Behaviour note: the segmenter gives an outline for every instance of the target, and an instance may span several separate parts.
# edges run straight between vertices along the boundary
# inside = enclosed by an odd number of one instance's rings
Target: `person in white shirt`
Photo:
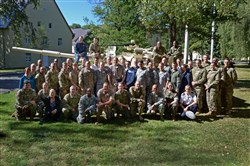
[[[185,88],[185,92],[182,93],[180,99],[180,106],[182,110],[181,115],[181,117],[185,118],[186,117],[186,113],[187,111],[191,111],[195,114],[197,110],[197,98],[194,92],[192,90],[191,92],[191,87],[188,85],[186,85]]]

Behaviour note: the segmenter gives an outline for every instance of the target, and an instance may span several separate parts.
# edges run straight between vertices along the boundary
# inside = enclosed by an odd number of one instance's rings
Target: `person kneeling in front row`
[[[80,98],[80,100],[78,106],[79,113],[77,119],[76,117],[77,122],[82,124],[83,123],[87,122],[91,117],[91,115],[98,113],[96,111],[97,98],[91,93],[91,89],[89,88],[88,87],[86,91],[88,93],[86,94]]]
[[[185,88],[185,92],[182,93],[180,99],[181,115],[181,117],[185,118],[187,117],[186,114],[187,111],[191,111],[195,114],[197,110],[197,98],[194,92],[191,91],[191,87],[188,85],[186,85]]]

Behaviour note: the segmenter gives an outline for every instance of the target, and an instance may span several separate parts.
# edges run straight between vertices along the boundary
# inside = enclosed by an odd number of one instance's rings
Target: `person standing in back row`
[[[204,85],[206,81],[207,74],[207,70],[201,66],[201,60],[197,59],[196,62],[196,66],[197,67],[193,68],[192,73],[193,78],[192,85],[194,88],[195,92],[197,96],[197,102],[198,108],[196,114],[197,115],[202,111],[203,105],[203,99],[205,96],[205,89]]]
[[[221,101],[225,101],[221,103],[224,107],[224,111],[223,113],[227,114],[231,114],[232,109],[232,105],[233,89],[235,84],[237,80],[237,74],[235,70],[231,65],[231,61],[227,58],[225,58],[224,61],[224,67],[222,72],[222,76],[221,80],[222,80],[221,94],[223,94],[222,97]]]
[[[80,36],[77,43],[75,45],[74,50],[75,58],[75,62],[78,64],[80,58],[84,58],[87,62],[88,60],[87,51],[87,47],[84,41],[82,40],[84,39],[83,36]]]

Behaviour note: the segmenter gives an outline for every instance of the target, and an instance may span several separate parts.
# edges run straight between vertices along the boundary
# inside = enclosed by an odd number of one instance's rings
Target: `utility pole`
[[[212,12],[213,16],[212,27],[211,34],[212,32],[211,37],[211,42],[210,57],[210,62],[212,62],[214,50],[214,43],[215,29],[215,22],[216,10],[216,6],[214,2],[213,4],[212,10],[213,14]]]
[[[189,43],[189,38],[188,25],[186,25],[185,28],[185,37],[184,52],[184,64],[187,64],[188,58]]]

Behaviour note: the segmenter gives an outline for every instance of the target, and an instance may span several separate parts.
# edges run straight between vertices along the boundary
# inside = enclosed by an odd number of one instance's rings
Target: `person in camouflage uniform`
[[[206,98],[209,111],[209,112],[205,114],[208,116],[212,116],[216,115],[217,111],[217,98],[219,85],[220,79],[220,73],[216,68],[214,63],[211,63],[210,68],[211,69],[208,69],[207,77],[207,81],[205,85],[206,94]]]
[[[165,99],[165,104],[166,108],[165,115],[171,114],[173,120],[176,120],[176,118],[178,107],[178,95],[176,91],[175,91],[172,83],[171,82],[167,82],[169,83],[166,83],[166,87],[164,88],[163,95]]]
[[[220,77],[220,81],[218,85],[218,92],[216,97],[217,99],[217,114],[221,114],[222,113],[221,108],[222,107],[221,100],[221,90],[222,82],[221,77],[223,70],[220,66],[217,58],[213,58],[212,63],[214,63],[215,66],[217,71],[219,72]]]
[[[86,67],[82,69],[79,73],[79,85],[81,89],[82,93],[82,94],[86,94],[86,89],[89,88],[92,90],[92,94],[93,94],[95,82],[96,80],[96,76],[94,70],[90,68],[91,64],[90,61],[87,61],[85,65],[86,65]]]
[[[90,44],[89,48],[89,52],[92,57],[100,57],[101,53],[101,49],[99,43],[98,42],[98,38],[96,37],[93,38],[93,43]]]
[[[79,80],[78,79],[79,74],[78,67],[77,63],[73,63],[72,67],[73,65],[73,69],[72,70],[69,74],[69,78],[72,86],[73,84],[76,88],[78,92],[80,91],[80,87],[78,85]]]
[[[103,111],[105,112],[106,118],[107,120],[111,120],[111,119],[114,115],[112,111],[112,107],[113,101],[114,99],[113,94],[110,88],[109,89],[109,85],[106,81],[103,85],[103,88],[99,90],[97,94],[98,99],[97,110],[98,108],[97,118],[97,122],[100,122],[100,117]]]
[[[143,92],[143,90],[139,81],[136,81],[135,84],[135,86],[130,87],[129,91],[130,93],[131,101],[130,99],[131,113],[132,117],[136,117],[135,116],[138,111],[139,115],[139,120],[143,120],[142,114],[144,110],[145,104],[145,96]]]
[[[158,65],[161,61],[162,57],[167,53],[165,47],[163,47],[161,41],[158,41],[156,45],[153,49],[153,53],[155,54],[154,57],[154,62],[157,67]]]
[[[171,78],[170,80],[174,87],[174,90],[178,93],[179,93],[179,89],[181,84],[181,75],[177,68],[177,64],[176,63],[172,63]]]
[[[61,99],[69,92],[70,84],[69,74],[68,69],[67,63],[63,62],[62,64],[62,68],[58,75],[59,84],[60,88],[60,95]]]
[[[95,90],[95,95],[97,95],[97,92],[102,88],[104,83],[108,81],[108,74],[107,69],[106,71],[104,67],[105,63],[104,62],[100,62],[100,68],[95,71],[96,75]]]
[[[152,87],[154,84],[158,84],[158,81],[159,79],[157,71],[154,66],[153,62],[149,61],[151,62],[148,62],[147,68],[146,70],[148,77],[149,80],[146,89],[146,94],[143,95],[146,96],[150,94],[152,89]]]
[[[227,114],[231,114],[232,109],[232,105],[233,89],[235,84],[237,80],[237,75],[236,71],[231,65],[230,59],[226,58],[224,60],[224,68],[223,68],[221,80],[222,80],[221,94],[223,94],[222,96],[222,100],[220,101],[225,101],[222,103],[224,107],[224,111],[223,113]]]
[[[115,93],[114,98],[115,102],[114,106],[114,110],[118,113],[117,114],[118,119],[120,115],[121,114],[127,118],[130,118],[130,97],[129,93],[125,88],[124,90],[124,86],[122,82],[118,83],[118,91]]]
[[[16,97],[16,102],[15,106],[16,110],[15,116],[17,121],[21,120],[25,120],[27,116],[30,116],[30,120],[34,120],[33,119],[36,113],[36,93],[31,87],[30,83],[27,79],[26,81],[25,79],[23,89],[21,89],[17,92]]]
[[[79,103],[78,102],[78,107],[79,113],[77,118],[77,122],[82,124],[83,123],[87,122],[91,117],[91,115],[97,114],[96,113],[96,105],[98,101],[96,97],[91,93],[91,89],[89,88],[88,87],[86,91],[87,93],[83,96],[81,97]]]
[[[38,75],[37,73],[35,77],[36,87],[36,93],[38,93],[42,88],[42,86],[45,81],[45,67],[40,67],[40,69]]]
[[[155,114],[157,110],[160,114],[161,121],[162,120],[164,120],[164,116],[163,118],[165,108],[164,97],[162,93],[158,91],[158,88],[156,84],[152,86],[152,92],[149,94],[147,102],[147,109],[148,107],[147,113],[150,114]]]
[[[149,80],[150,78],[146,69],[145,67],[144,69],[144,66],[143,61],[139,61],[138,63],[138,67],[140,68],[137,69],[136,76],[136,81],[139,81],[141,84],[142,90],[143,88],[143,93],[146,94],[146,89],[149,84],[150,80]]]
[[[71,59],[69,58],[67,58],[66,61],[67,67],[67,71],[70,72],[73,70],[73,64]]]
[[[76,87],[72,85],[70,88],[70,92],[64,96],[62,103],[63,103],[62,111],[64,116],[64,120],[66,121],[70,119],[76,120],[76,118],[78,115],[78,104],[81,96],[77,93]]]
[[[48,85],[45,81],[42,86],[43,88],[38,92],[37,99],[37,104],[40,121],[41,120],[43,119],[45,104],[45,99],[49,96],[49,92]]]
[[[122,65],[118,63],[118,57],[114,57],[113,62],[113,63],[110,67],[110,68],[112,72],[112,79],[113,83],[112,83],[115,87],[117,90],[117,86],[119,82],[124,82],[125,78],[125,69]]]
[[[202,67],[206,69],[207,70],[211,69],[210,68],[210,62],[208,60],[208,55],[203,55]]]
[[[169,73],[164,70],[164,65],[161,61],[159,64],[158,78],[159,76],[158,83],[158,90],[161,92],[163,92],[163,90],[167,82],[169,82]]]
[[[49,89],[54,89],[58,95],[59,92],[58,73],[56,69],[56,67],[55,63],[51,63],[50,68],[50,70],[46,73],[45,78],[45,82],[49,83],[48,84]]]
[[[197,61],[196,59],[196,66],[197,67],[193,68],[192,73],[193,78],[192,85],[194,88],[195,92],[197,96],[197,102],[198,108],[196,114],[197,115],[202,111],[203,105],[203,99],[205,96],[205,89],[204,84],[206,83],[207,73],[206,69],[202,67],[201,62],[202,61],[198,59]]]

